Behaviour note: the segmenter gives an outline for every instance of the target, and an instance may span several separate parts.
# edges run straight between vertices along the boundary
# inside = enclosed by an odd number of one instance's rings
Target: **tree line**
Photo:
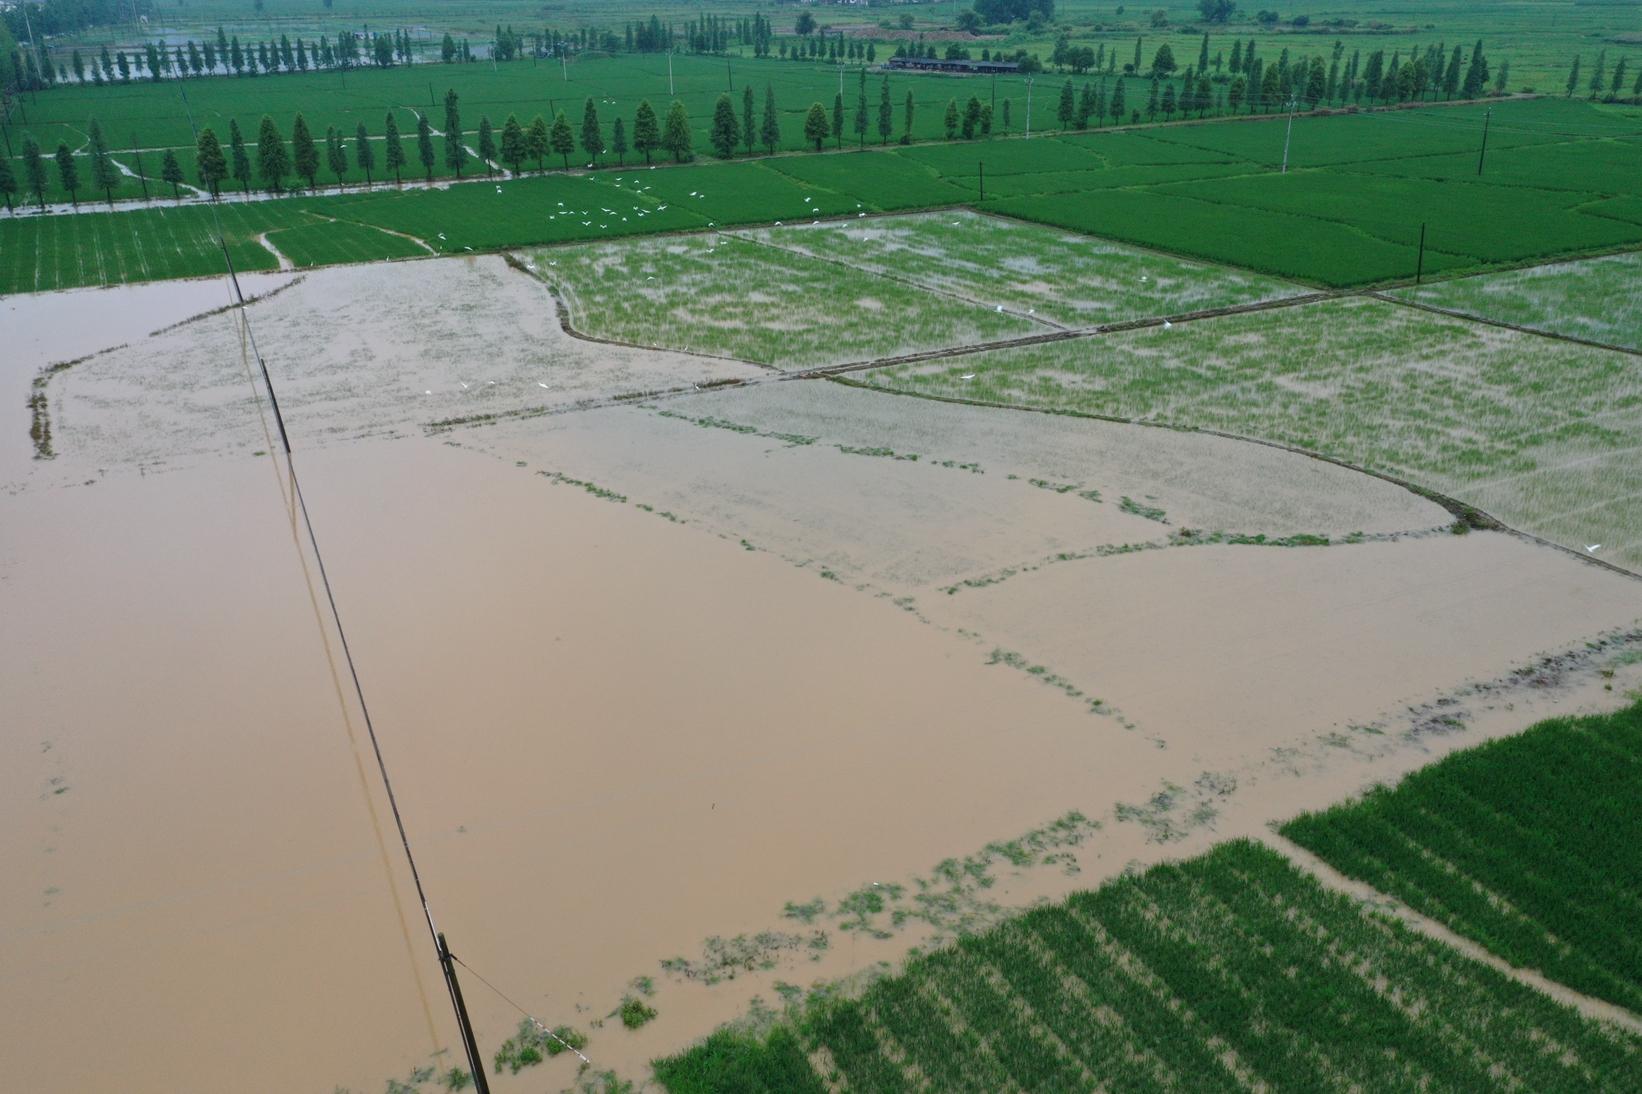
[[[1629,59],[1622,56],[1614,66],[1610,74],[1607,69],[1606,48],[1598,52],[1594,66],[1591,70],[1588,84],[1590,100],[1611,103],[1626,101],[1624,97],[1628,86],[1630,102],[1642,102],[1642,66],[1638,66],[1634,82],[1630,85]],[[1580,89],[1582,78],[1581,67],[1582,59],[1577,53],[1573,60],[1566,85],[1566,93],[1568,97]]]

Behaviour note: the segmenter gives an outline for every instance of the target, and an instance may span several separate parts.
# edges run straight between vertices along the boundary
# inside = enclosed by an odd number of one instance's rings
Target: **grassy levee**
[[[1634,456],[1642,420],[1642,374],[1629,354],[1546,339],[1376,300],[1347,298],[1272,312],[1253,313],[892,367],[862,376],[869,386],[915,394],[1208,429],[1303,449],[1434,489],[1471,504],[1511,526],[1642,571],[1642,466]]]
[[[1277,170],[1286,128],[1279,118],[1032,138],[872,148],[854,153],[698,163],[647,170],[639,165],[412,191],[381,189],[240,205],[238,216],[248,231],[287,227],[294,208],[414,235],[441,251],[483,250],[635,234],[961,204],[1320,285],[1343,287],[1410,279],[1419,264],[1420,226],[1427,228],[1424,269],[1435,274],[1642,245],[1642,217],[1628,191],[1642,164],[1642,146],[1629,119],[1576,101],[1514,100],[1493,105],[1498,161],[1481,180],[1468,156],[1480,131],[1482,107],[1465,106],[1298,119],[1287,174]],[[36,218],[0,218],[0,293],[212,272],[209,233],[185,233],[174,250],[152,261],[136,243],[130,261],[107,267],[53,254],[116,215],[154,222],[161,211],[80,212],[75,228],[39,228]],[[402,241],[361,239],[352,252],[356,261],[403,254]],[[554,217],[558,204],[607,216]],[[1570,153],[1578,156],[1578,172],[1556,170]]]
[[[1454,1091],[1509,1088],[1572,1090],[1619,1090],[1642,1063],[1642,1038],[1596,1022],[1321,885],[1260,844],[1237,840],[1184,863],[1159,866],[1032,912],[914,960],[855,999],[821,998],[762,1037],[726,1029],[686,1052],[654,1063],[657,1077],[673,1094],[809,1090],[1075,1090],[1418,1089]]]
[[[1642,1013],[1642,871],[1642,825],[1635,808],[1642,795],[1642,704],[1615,714],[1545,722],[1521,735],[1461,752],[1357,801],[1295,819],[1281,831],[1343,872],[1388,893],[1505,959],[1598,998]]]

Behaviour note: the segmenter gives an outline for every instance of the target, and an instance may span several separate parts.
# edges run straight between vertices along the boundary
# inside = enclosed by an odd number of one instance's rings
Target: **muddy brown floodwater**
[[[792,984],[855,976],[951,929],[920,921],[847,931],[834,910],[849,892],[926,883],[934,866],[1079,812],[1092,820],[1049,869],[992,864],[995,885],[968,905],[980,919],[1281,818],[1547,714],[1615,706],[1642,666],[1597,674],[1642,613],[1642,584],[1505,535],[1448,535],[1443,510],[1375,479],[1229,440],[932,404],[805,381],[593,410],[576,406],[753,371],[733,363],[580,344],[529,312],[541,351],[508,348],[504,311],[471,309],[500,394],[469,395],[476,361],[425,356],[396,376],[393,315],[366,307],[385,277],[547,309],[540,286],[495,264],[449,260],[326,273],[251,309],[253,320],[300,304],[315,331],[346,315],[350,340],[285,342],[271,320],[257,335],[282,383],[304,488],[434,913],[462,959],[537,1017],[588,1031],[594,1064],[642,1081],[646,1065]],[[118,331],[129,350],[94,358],[50,382],[57,458],[7,460],[0,526],[0,1063],[8,1085],[34,1091],[378,1090],[457,1044],[425,929],[282,472],[241,372],[233,317],[220,315],[170,334]],[[1210,531],[1328,534],[1330,547],[1175,546],[1168,537],[1187,520]],[[482,1045],[493,1052],[520,1016],[482,983],[464,980]],[[635,976],[655,979],[657,1020],[633,1033],[607,1018]],[[495,1083],[498,1090],[561,1089],[576,1076],[566,1057]],[[723,940],[760,935],[743,964],[697,976]],[[783,915],[784,905],[819,897],[828,909],[810,924]],[[100,348],[43,340],[40,365]],[[1557,669],[1511,675],[1543,653],[1571,649]],[[502,423],[428,427],[464,415]],[[5,407],[6,451],[19,415]]]

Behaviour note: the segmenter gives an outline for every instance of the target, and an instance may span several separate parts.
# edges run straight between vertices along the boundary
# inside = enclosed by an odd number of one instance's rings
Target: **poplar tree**
[[[581,132],[581,143],[583,148],[593,159],[593,164],[597,165],[598,156],[604,151],[604,143],[600,124],[593,99],[589,97],[585,101]]]
[[[13,213],[13,196],[19,192],[18,182],[12,170],[9,157],[0,156],[0,192],[3,196],[8,214]]]
[[[881,140],[881,144],[887,145],[892,133],[893,111],[890,93],[888,75],[882,80],[877,122],[878,134]]]
[[[368,188],[372,183],[372,174],[375,164],[374,151],[365,124],[361,121],[357,126],[355,138],[355,149],[356,161],[366,177]]]
[[[773,154],[780,142],[779,118],[772,85],[767,82],[760,138],[768,152]]]
[[[822,144],[829,134],[829,128],[826,110],[820,102],[814,102],[809,109],[806,116],[804,127],[806,141],[813,143],[815,152],[822,151]]]
[[[180,184],[186,177],[172,149],[166,149],[162,160],[161,175],[162,180],[173,186],[174,198],[180,198]]]
[[[681,101],[675,100],[669,108],[662,136],[662,147],[674,154],[677,163],[693,158],[693,138],[685,108]]]
[[[121,176],[111,160],[99,123],[93,118],[88,125],[88,135],[90,147],[92,183],[95,188],[104,189],[106,199],[112,208],[112,192],[120,183]]]
[[[568,170],[568,156],[574,149],[574,139],[570,125],[563,111],[559,111],[552,127],[550,135],[550,145],[553,151],[562,155],[564,168]]]
[[[539,172],[545,171],[545,156],[550,149],[550,129],[544,117],[538,113],[525,133],[526,151],[528,156],[537,160]]]
[[[960,114],[955,98],[950,98],[946,107],[943,119],[947,140],[955,139],[960,121]]]
[[[44,210],[44,193],[47,177],[40,146],[31,134],[23,137],[22,156],[28,189],[36,194],[40,209]]]
[[[408,161],[403,146],[395,115],[389,110],[385,118],[384,153],[384,167],[394,173],[396,186],[402,185],[402,169]]]
[[[515,177],[520,173],[520,167],[527,155],[527,149],[524,131],[517,119],[516,115],[510,113],[503,125],[500,146],[500,158],[506,163]]]
[[[647,165],[651,162],[652,152],[661,147],[660,138],[660,129],[657,116],[648,100],[642,100],[636,110],[634,123],[633,142],[634,151],[643,152]]]
[[[326,147],[327,165],[335,177],[339,188],[343,185],[343,177],[346,172],[348,164],[345,146],[342,138],[334,126],[328,126],[326,137]]]
[[[252,170],[243,135],[236,120],[231,119],[229,124],[230,152],[232,168],[232,177],[242,185],[242,190],[248,193],[250,181],[252,180]]]
[[[291,156],[271,116],[264,115],[260,125],[257,143],[258,173],[264,184],[277,194],[281,192],[284,177],[291,172]]]
[[[1115,83],[1110,106],[1116,124],[1122,124],[1125,104],[1125,82],[1122,78],[1118,78]]]
[[[219,195],[220,182],[228,176],[228,165],[219,141],[211,128],[207,127],[201,130],[196,147],[196,165],[199,176],[210,192],[214,201]]]
[[[751,83],[746,83],[743,90],[742,129],[741,136],[748,155],[753,153],[758,135],[755,121],[755,98]]]
[[[965,140],[973,139],[977,134],[977,130],[980,120],[982,108],[978,97],[972,95],[964,108],[962,120],[962,134]]]
[[[866,82],[866,71],[864,67],[860,70],[857,107],[854,119],[854,129],[858,137],[859,146],[864,149],[865,139],[867,134],[869,122]]]
[[[1577,54],[1573,61],[1566,85],[1566,96],[1570,98],[1572,93],[1579,84],[1581,60]]]
[[[901,143],[910,144],[913,140],[913,126],[915,110],[915,101],[913,91],[909,89],[906,94],[904,102],[904,128]]]
[[[308,180],[310,190],[315,189],[315,180],[319,166],[319,156],[315,142],[302,114],[298,113],[294,121],[292,142],[293,164],[296,173]]]
[[[433,144],[431,126],[425,114],[418,114],[417,135],[419,160],[424,168],[427,180],[431,183],[437,159]]]
[[[494,176],[494,163],[497,157],[497,147],[491,123],[487,116],[482,115],[478,131],[478,148],[479,156],[485,165],[487,176]]]
[[[728,94],[724,93],[716,99],[710,131],[710,142],[715,152],[720,158],[728,159],[733,157],[739,134],[733,103]]]
[[[845,118],[843,97],[841,93],[835,96],[832,118],[832,130],[836,140],[836,146],[841,149]]]
[[[624,157],[629,148],[623,119],[618,116],[613,123],[612,137],[610,150],[618,156],[618,166],[624,165]]]
[[[459,112],[458,97],[454,89],[448,89],[445,98],[445,162],[460,180],[461,170],[467,159],[467,151],[464,143]]]

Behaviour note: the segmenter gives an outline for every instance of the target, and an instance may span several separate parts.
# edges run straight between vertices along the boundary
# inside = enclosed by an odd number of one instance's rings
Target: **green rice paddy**
[[[1633,253],[1568,263],[1560,263],[1458,279],[1396,290],[1398,297],[1491,320],[1634,349],[1642,350],[1642,256]]]
[[[1345,873],[1398,898],[1515,965],[1538,970],[1555,981],[1637,1012],[1642,1006],[1642,948],[1635,927],[1642,910],[1642,844],[1635,804],[1642,791],[1642,705],[1610,715],[1550,721],[1521,735],[1467,750],[1412,774],[1393,789],[1379,788],[1360,801],[1293,820],[1281,832]]]

